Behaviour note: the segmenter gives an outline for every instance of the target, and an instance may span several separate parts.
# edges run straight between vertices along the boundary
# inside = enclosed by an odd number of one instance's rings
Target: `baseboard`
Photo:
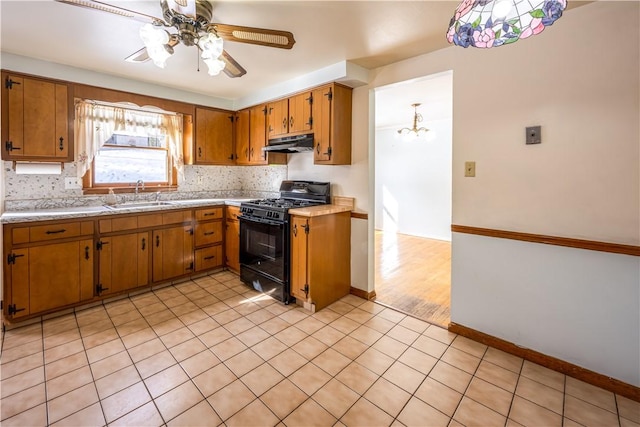
[[[356,288],[352,287],[350,287],[350,294],[354,295],[367,300],[372,300],[376,298],[375,290],[370,292]]]
[[[465,326],[451,322],[448,327],[449,331],[522,358],[529,361],[559,372],[577,379],[636,401],[640,403],[640,388],[613,378],[592,371],[562,360],[541,353],[536,351],[518,346],[512,343]]]

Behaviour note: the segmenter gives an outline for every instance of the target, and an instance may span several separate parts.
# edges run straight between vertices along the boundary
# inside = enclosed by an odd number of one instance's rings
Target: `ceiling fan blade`
[[[223,50],[222,55],[221,53],[220,59],[226,63],[225,67],[223,71],[228,77],[235,78],[240,77],[246,74],[246,70],[225,51]]]
[[[159,22],[164,23],[162,19],[156,17],[120,7],[99,1],[93,0],[54,0],[61,3],[95,10],[114,14],[120,16],[133,19],[144,22],[151,23]]]
[[[290,49],[296,43],[292,33],[287,31],[275,30],[214,23],[209,25],[208,29],[213,28],[216,33],[224,40],[229,41],[253,44],[286,49]]]
[[[125,61],[130,62],[138,63],[142,63],[147,61],[150,60],[146,47],[144,47],[125,58]]]
[[[129,62],[138,63],[142,63],[147,61],[151,59],[148,54],[146,47],[144,47],[125,58],[125,61]],[[169,42],[167,44],[172,47],[174,47],[180,43],[179,38],[174,36],[170,38]]]

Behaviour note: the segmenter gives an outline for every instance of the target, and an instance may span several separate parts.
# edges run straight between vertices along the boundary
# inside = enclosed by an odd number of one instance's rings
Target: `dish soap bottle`
[[[117,203],[117,199],[115,194],[112,188],[109,188],[109,192],[106,198],[106,204],[109,205],[116,205]]]

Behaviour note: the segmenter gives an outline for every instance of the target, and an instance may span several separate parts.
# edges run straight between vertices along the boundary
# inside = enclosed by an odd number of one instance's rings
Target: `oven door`
[[[240,259],[241,269],[249,270],[283,284],[288,284],[289,277],[288,222],[271,221],[267,219],[255,219],[240,215]]]

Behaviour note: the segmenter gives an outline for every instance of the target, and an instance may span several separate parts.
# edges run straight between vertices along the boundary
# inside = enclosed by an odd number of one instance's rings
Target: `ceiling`
[[[143,46],[138,33],[141,22],[111,14],[51,1],[0,0],[1,29],[1,50],[5,52],[226,99],[235,99],[346,60],[368,69],[372,69],[448,46],[444,34],[458,1],[215,1],[213,22],[292,31],[297,42],[291,50],[278,49],[232,42],[225,43],[225,50],[248,71],[242,78],[232,79],[223,74],[214,77],[208,76],[206,65],[199,61],[196,48],[179,45],[163,70],[157,67],[150,61],[140,64],[124,62],[125,58]],[[158,0],[136,1],[122,1],[104,0],[104,2],[161,18],[161,8]]]

